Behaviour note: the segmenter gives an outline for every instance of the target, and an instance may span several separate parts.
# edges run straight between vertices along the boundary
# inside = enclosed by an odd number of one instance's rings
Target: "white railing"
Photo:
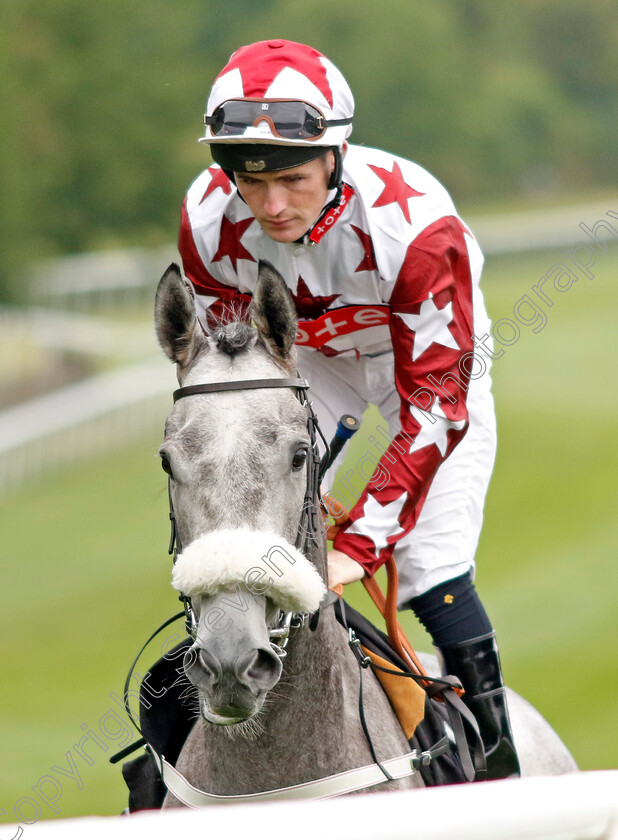
[[[146,362],[75,385],[0,413],[0,494],[60,463],[94,454],[152,431],[169,405],[172,375],[165,375],[165,363]],[[49,261],[37,267],[32,278],[32,299],[38,306],[25,312],[23,331],[42,347],[86,355],[114,355],[117,347],[125,358],[144,355],[146,329],[151,333],[150,325],[132,326],[69,311],[58,311],[57,307],[90,312],[137,302],[152,303],[157,280],[169,263],[178,260],[177,250],[171,246],[152,251],[136,249],[77,255]],[[570,245],[587,237],[578,225],[604,219],[598,235],[611,240],[613,225],[608,226],[606,210],[617,203],[608,200],[601,203],[470,219],[470,223],[487,255]],[[0,328],[21,317],[7,309],[0,313]]]
[[[92,310],[101,305],[115,305],[147,299],[152,296],[158,280],[170,262],[180,262],[176,247],[170,245],[153,250],[137,248],[75,255],[47,261],[37,266],[31,278],[32,300],[34,305],[49,305],[60,308],[74,308]],[[486,256],[559,248],[568,248],[581,241],[590,246],[591,239],[580,224],[589,227],[602,219],[598,234],[601,241],[615,241],[611,231],[618,229],[618,221],[615,217],[607,218],[607,212],[618,207],[618,200],[608,198],[603,201],[578,205],[464,217],[477,238]]]
[[[162,358],[142,362],[96,376],[10,408],[0,414],[0,495],[61,464],[95,456],[108,450],[162,430],[163,421],[171,406],[171,393],[176,384],[173,366]]]
[[[329,801],[213,807],[201,811],[179,810],[140,813],[125,817],[99,817],[54,821],[23,826],[16,824],[1,827],[5,840],[38,840],[109,840],[151,840],[199,837],[248,837],[252,840],[270,840],[273,836],[307,840],[451,840],[566,840],[618,840],[618,771],[602,771],[563,776],[533,778],[437,788],[407,792],[346,797]]]
[[[92,311],[100,307],[129,305],[145,300],[152,301],[158,280],[170,263],[180,261],[177,249],[171,245],[151,250],[138,248],[77,254],[45,261],[36,266],[31,274],[29,287],[32,303],[37,306],[42,305],[65,309],[77,308]]]
[[[531,209],[508,213],[494,213],[465,219],[478,240],[485,256],[489,256],[555,249],[568,249],[580,242],[590,246],[597,236],[602,243],[616,241],[616,236],[611,232],[618,230],[618,217],[607,217],[607,211],[618,211],[618,201],[614,198],[605,201],[564,207]],[[591,236],[591,228],[600,220],[603,224],[596,229],[595,236]]]

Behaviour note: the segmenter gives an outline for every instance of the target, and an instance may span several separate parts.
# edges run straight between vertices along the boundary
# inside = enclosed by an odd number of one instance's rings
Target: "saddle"
[[[421,666],[422,675],[410,670],[409,665],[394,648],[390,638],[362,614],[341,599],[335,605],[335,613],[340,623],[354,635],[351,647],[356,643],[365,656],[364,667],[371,668],[380,682],[410,744],[423,757],[418,767],[426,787],[471,782],[485,761],[482,746],[474,718],[460,699],[458,683],[453,677],[432,678],[425,674]]]

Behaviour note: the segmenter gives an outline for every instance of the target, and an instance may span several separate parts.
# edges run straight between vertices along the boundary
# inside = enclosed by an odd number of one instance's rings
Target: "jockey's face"
[[[258,222],[269,237],[278,242],[292,242],[303,236],[317,220],[327,200],[329,179],[335,164],[333,152],[329,150],[327,154],[300,166],[276,172],[254,173],[236,172],[235,176],[238,189]]]

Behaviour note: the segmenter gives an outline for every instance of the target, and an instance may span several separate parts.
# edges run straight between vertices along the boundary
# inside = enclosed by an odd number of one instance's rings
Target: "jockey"
[[[482,523],[483,506],[495,455],[495,418],[491,392],[489,323],[479,285],[483,257],[473,235],[459,217],[446,190],[422,167],[377,149],[348,145],[354,110],[353,94],[340,71],[316,49],[290,41],[272,40],[238,48],[214,82],[206,107],[204,138],[215,162],[192,183],[183,206],[179,248],[201,323],[206,327],[208,316],[246,308],[257,279],[258,260],[269,260],[282,275],[295,303],[299,320],[297,344],[299,371],[310,381],[313,404],[327,440],[333,435],[338,417],[344,413],[361,414],[370,403],[378,408],[386,424],[370,437],[372,450],[329,493],[341,503],[349,503],[350,481],[361,476],[365,486],[329,553],[329,586],[351,582],[373,573],[393,554],[401,577],[399,608],[411,608],[427,629],[443,657],[446,671],[459,676],[484,740],[490,780],[519,774],[494,631],[474,586],[474,558]]]

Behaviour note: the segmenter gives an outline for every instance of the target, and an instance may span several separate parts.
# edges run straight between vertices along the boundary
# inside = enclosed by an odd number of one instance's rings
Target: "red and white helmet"
[[[354,109],[353,95],[343,75],[323,54],[311,47],[287,40],[270,40],[243,46],[233,53],[228,63],[215,80],[207,104],[205,117],[206,133],[200,142],[207,144],[275,144],[279,146],[313,148],[341,148],[351,132]]]

